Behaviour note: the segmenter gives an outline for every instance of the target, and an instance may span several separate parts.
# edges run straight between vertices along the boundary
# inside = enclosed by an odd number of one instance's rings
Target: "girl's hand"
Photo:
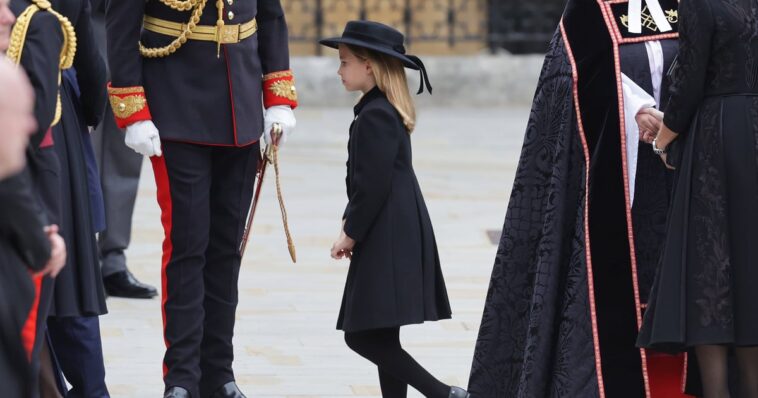
[[[345,258],[352,259],[352,251],[355,244],[354,240],[345,234],[344,229],[340,234],[339,238],[333,245],[331,249],[331,257],[338,260]]]

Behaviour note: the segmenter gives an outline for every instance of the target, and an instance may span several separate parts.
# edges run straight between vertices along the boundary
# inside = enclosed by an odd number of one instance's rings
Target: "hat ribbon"
[[[429,81],[428,74],[424,65],[420,58],[416,56],[410,55],[405,55],[419,67],[420,75],[420,85],[417,94],[422,94],[424,91],[424,86],[429,93],[432,94],[432,87]]]

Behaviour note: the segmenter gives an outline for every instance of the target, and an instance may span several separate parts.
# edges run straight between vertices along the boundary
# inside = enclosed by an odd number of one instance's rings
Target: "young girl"
[[[423,64],[417,57],[406,56],[401,33],[383,24],[366,21],[348,22],[342,37],[322,40],[321,44],[338,49],[341,63],[338,73],[347,91],[361,91],[363,96],[355,107],[355,118],[350,128],[346,182],[349,201],[343,217],[343,229],[331,252],[334,259],[347,258],[351,261],[337,327],[345,332],[346,343],[353,350],[377,365],[383,397],[405,397],[409,384],[429,398],[466,398],[470,395],[463,389],[446,385],[432,376],[402,348],[399,339],[399,326],[449,318],[451,314],[431,223],[412,165],[410,135],[415,125],[415,110],[408,88],[404,67],[420,70],[422,75],[421,94],[424,86],[431,91]]]

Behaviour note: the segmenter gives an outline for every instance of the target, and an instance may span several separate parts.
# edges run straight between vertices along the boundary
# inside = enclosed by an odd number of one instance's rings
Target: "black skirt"
[[[92,218],[91,198],[88,180],[87,164],[85,159],[83,139],[89,137],[81,133],[88,130],[79,110],[78,98],[71,83],[65,77],[62,81],[61,92],[62,116],[60,123],[53,128],[53,135],[56,151],[60,160],[61,203],[62,215],[60,223],[61,235],[66,240],[67,258],[65,266],[55,281],[54,301],[49,314],[57,317],[102,315],[107,312],[101,271],[98,259],[96,236]]]
[[[679,139],[672,157],[677,158],[678,174],[669,215],[665,246],[638,341],[639,346],[677,353],[691,346],[707,344],[722,344],[738,346],[758,346],[758,311],[754,308],[758,300],[758,179],[758,94],[706,97],[686,136]]]

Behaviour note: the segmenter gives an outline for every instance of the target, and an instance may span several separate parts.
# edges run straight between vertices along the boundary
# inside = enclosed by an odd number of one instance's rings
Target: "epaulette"
[[[58,80],[59,86],[61,79],[61,71],[69,68],[73,65],[77,42],[75,31],[70,21],[64,16],[53,9],[49,1],[45,0],[32,0],[32,4],[27,7],[17,18],[11,33],[9,46],[6,54],[9,59],[17,64],[20,64],[28,30],[33,17],[37,12],[42,11],[48,12],[56,17],[60,23],[63,34],[63,44],[59,59],[59,67]],[[56,125],[60,120],[62,112],[60,94],[59,92],[57,99],[55,115],[51,126]]]

